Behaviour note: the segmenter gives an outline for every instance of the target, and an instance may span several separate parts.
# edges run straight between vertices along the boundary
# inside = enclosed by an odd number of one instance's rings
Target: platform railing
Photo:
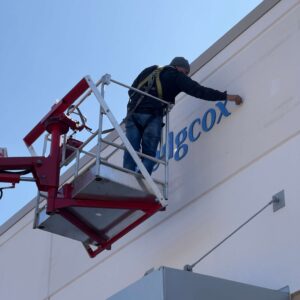
[[[110,166],[136,176],[144,179],[148,187],[153,192],[157,199],[164,208],[167,205],[169,172],[168,171],[169,164],[168,160],[169,156],[168,149],[169,113],[172,107],[168,102],[125,84],[111,78],[110,74],[106,74],[101,79],[94,83],[90,77],[86,75],[85,79],[90,87],[76,102],[69,110],[68,114],[74,112],[83,102],[87,100],[89,96],[93,94],[96,98],[99,104],[99,113],[98,128],[78,147],[74,147],[67,144],[67,136],[65,135],[62,140],[62,155],[61,168],[75,160],[74,171],[72,175],[73,179],[80,175],[83,171],[80,161],[82,155],[87,155],[92,159],[90,164],[95,164],[96,174],[100,175],[100,167],[102,163],[108,164]],[[111,83],[126,88],[165,104],[166,108],[164,134],[162,134],[165,140],[161,142],[161,146],[164,145],[165,149],[163,158],[155,158],[134,150],[131,144],[128,140],[122,128],[111,111],[105,98],[105,87]],[[117,151],[128,151],[139,169],[139,173],[134,172],[112,163],[107,160],[117,153]],[[142,162],[141,158],[146,158],[158,164],[163,166],[164,170],[163,180],[154,180],[144,166]],[[103,125],[103,120],[104,116],[108,118],[114,130],[117,134],[117,138],[121,140],[121,144],[114,141],[110,141],[104,134]],[[103,157],[101,154],[105,144],[114,148],[110,153]],[[43,150],[44,154],[46,151],[46,143],[52,140],[50,136],[46,134]],[[91,148],[91,142],[96,140],[96,145],[93,150],[86,150],[89,145]],[[66,152],[68,149],[74,152],[71,157],[66,157]],[[164,186],[162,194],[156,183],[160,183]]]

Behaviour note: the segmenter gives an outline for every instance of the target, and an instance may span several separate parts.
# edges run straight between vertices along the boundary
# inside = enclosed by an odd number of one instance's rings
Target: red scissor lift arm
[[[109,249],[113,243],[158,211],[163,208],[160,202],[156,201],[156,197],[148,193],[134,195],[132,198],[125,195],[111,196],[106,190],[102,193],[98,178],[90,182],[89,189],[79,192],[74,191],[75,182],[59,186],[60,172],[62,156],[61,137],[70,130],[82,130],[78,127],[78,123],[66,116],[65,111],[71,107],[77,99],[85,93],[91,86],[89,77],[85,77],[63,98],[56,104],[52,108],[48,114],[25,136],[24,141],[28,148],[45,132],[51,133],[51,141],[50,152],[48,156],[18,157],[8,157],[0,158],[0,182],[8,182],[14,185],[20,181],[23,173],[32,173],[38,190],[46,195],[46,207],[45,212],[48,217],[46,222],[41,221],[37,227],[55,233],[82,241],[89,255],[93,257],[105,249]],[[93,220],[95,214],[100,216],[108,212],[112,215],[112,221],[107,220],[98,227],[97,220]],[[113,184],[112,189],[124,190],[124,185]],[[65,230],[61,232],[63,226],[67,226]],[[96,188],[100,192],[93,193]],[[74,227],[79,233],[74,232]]]
[[[49,113],[28,133],[24,139],[25,144],[29,147],[47,130],[51,135],[51,145],[49,157],[38,156],[40,157],[8,157],[0,158],[0,182],[10,182],[14,184],[19,182],[21,177],[21,173],[8,173],[11,172],[22,170],[22,173],[32,173],[39,191],[48,192],[48,212],[51,213],[54,211],[54,204],[58,189],[60,173],[61,150],[60,143],[61,136],[66,133],[70,129],[76,129],[78,124],[65,115],[64,111],[74,103],[80,95],[90,87],[84,78],[61,100],[61,101],[54,105]]]

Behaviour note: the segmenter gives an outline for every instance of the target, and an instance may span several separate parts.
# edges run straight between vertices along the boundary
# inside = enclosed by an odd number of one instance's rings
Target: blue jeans
[[[143,153],[152,157],[156,156],[157,147],[159,143],[161,137],[162,121],[162,116],[158,116],[149,114],[139,113],[133,113],[126,121],[126,135],[129,141],[133,147],[135,151],[140,151],[141,147]],[[136,164],[132,158],[128,151],[124,151],[123,167],[136,172]],[[156,163],[146,158],[142,158],[142,161],[149,174],[151,174],[155,164]]]

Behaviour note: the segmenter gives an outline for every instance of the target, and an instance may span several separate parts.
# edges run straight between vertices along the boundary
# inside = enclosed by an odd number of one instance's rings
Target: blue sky
[[[90,75],[95,81],[108,72],[114,79],[130,84],[143,68],[154,64],[165,65],[175,56],[184,56],[191,62],[261,2],[257,0],[207,0],[154,0],[150,1],[134,0],[112,0],[108,1],[94,0],[12,0],[8,1],[0,0],[0,80],[1,92],[0,147],[7,147],[10,156],[27,156],[28,152],[22,139],[48,111],[56,99],[61,99],[84,75]],[[36,193],[35,185],[31,183],[21,183],[15,190],[6,190],[0,204],[0,225],[34,197]],[[124,117],[127,100],[126,90],[110,85],[108,95],[113,111],[119,121]],[[94,124],[97,116],[95,103],[91,103],[84,112],[90,120],[90,124]]]

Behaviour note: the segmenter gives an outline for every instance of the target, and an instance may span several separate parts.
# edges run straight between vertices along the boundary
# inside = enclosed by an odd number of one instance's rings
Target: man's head
[[[187,75],[189,74],[190,70],[190,66],[188,60],[183,57],[175,57],[170,63],[170,65],[174,67],[179,71]]]

